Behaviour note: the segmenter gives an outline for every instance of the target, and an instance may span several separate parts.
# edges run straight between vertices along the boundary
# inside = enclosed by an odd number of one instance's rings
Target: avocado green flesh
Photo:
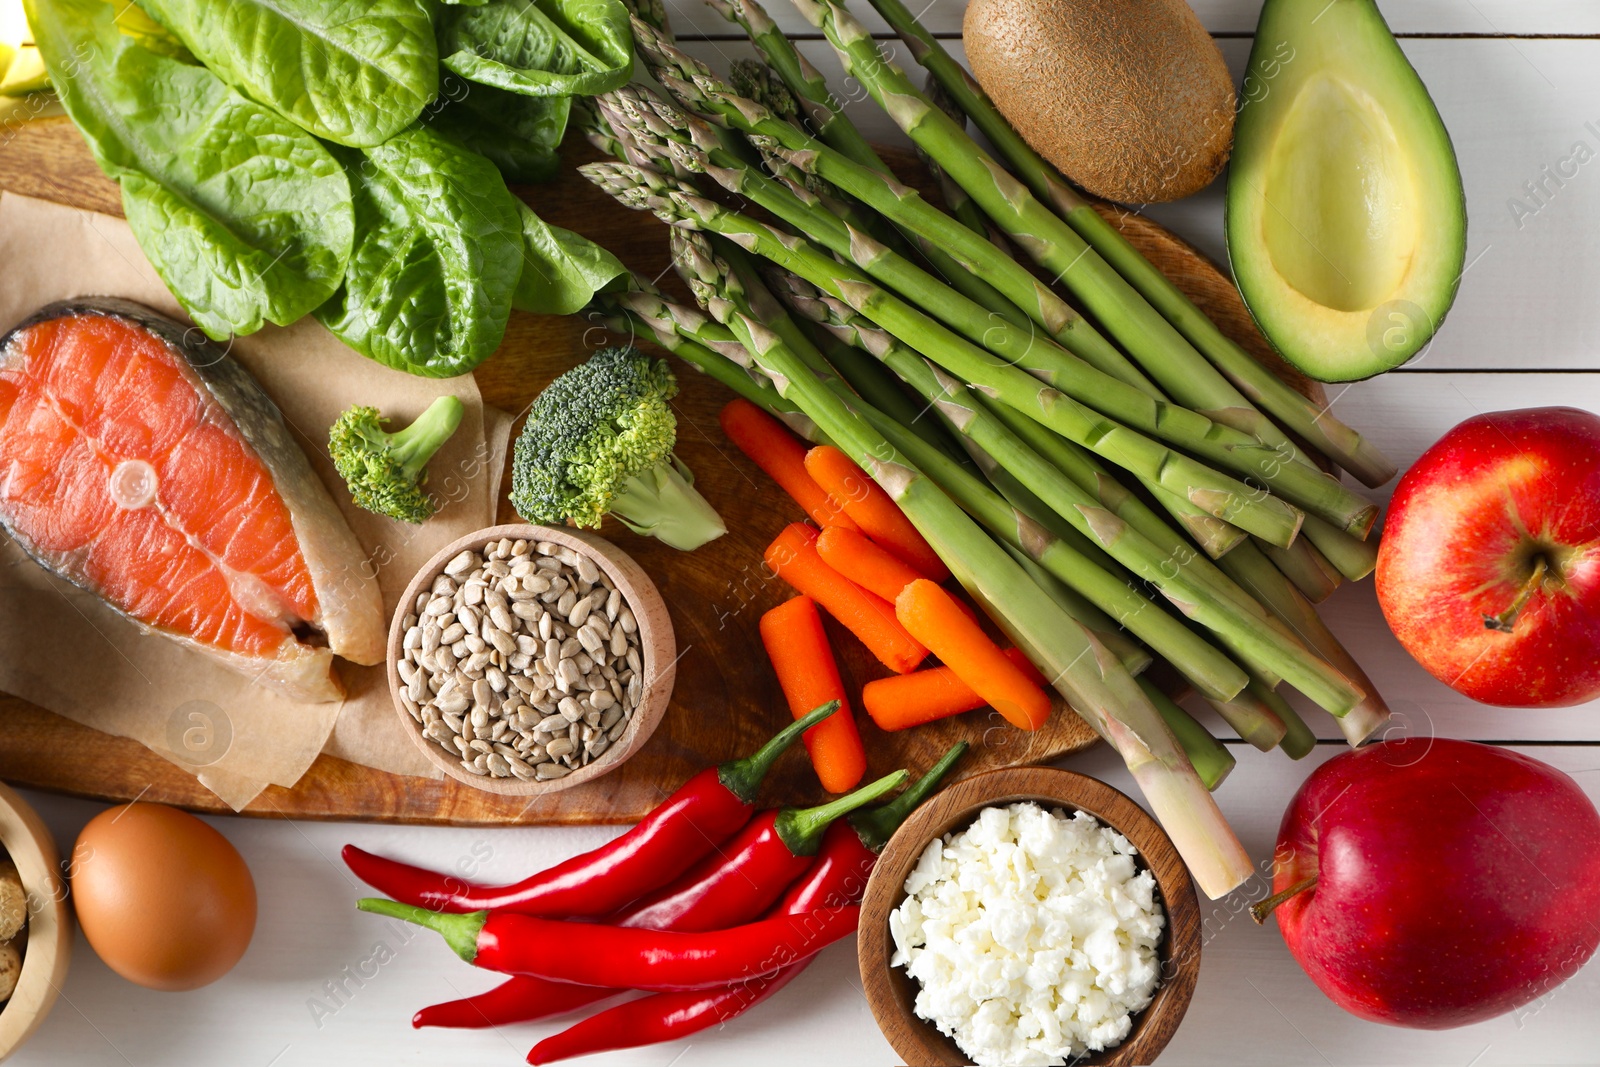
[[[1433,335],[1454,298],[1465,254],[1465,202],[1452,146],[1433,103],[1370,0],[1267,0],[1257,32],[1238,121],[1227,200],[1229,253],[1241,292],[1266,337],[1295,366],[1323,381],[1359,380],[1410,360]]]

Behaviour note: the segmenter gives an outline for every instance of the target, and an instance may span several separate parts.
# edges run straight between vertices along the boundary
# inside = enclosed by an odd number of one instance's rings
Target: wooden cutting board
[[[395,776],[323,755],[293,789],[270,787],[244,810],[247,815],[450,824],[571,824],[634,822],[696,770],[751,750],[789,718],[756,631],[759,615],[793,593],[764,568],[761,551],[784,524],[804,517],[797,506],[728,443],[717,426],[717,412],[732,394],[680,365],[679,453],[728,524],[730,534],[692,554],[680,553],[610,523],[603,532],[631,553],[658,584],[671,612],[681,657],[673,700],[662,724],[648,745],[617,771],[589,784],[533,801],[491,795],[455,782]],[[107,800],[140,799],[223,815],[230,811],[187,773],[133,741],[94,731],[10,695],[0,694],[0,776],[12,784]],[[1074,715],[1061,708],[1044,729],[1030,735],[1006,726],[995,713],[981,712],[911,731],[886,735],[860,715],[872,775],[903,766],[918,774],[959,738],[974,745],[960,773],[1048,760],[1095,744],[1094,734]],[[0,189],[120,216],[119,188],[99,172],[84,142],[66,119],[40,121],[14,131],[0,156]],[[665,226],[647,214],[626,211],[585,182],[572,168],[590,153],[580,144],[558,182],[519,190],[544,219],[582,233],[610,249],[629,266],[681,293],[669,268]],[[549,380],[613,339],[576,316],[542,317],[515,313],[500,352],[475,373],[485,402],[520,415]],[[1107,211],[1133,241],[1231,335],[1281,368],[1251,322],[1231,282],[1197,252],[1141,216]],[[804,758],[791,756],[774,771],[766,796],[780,803],[812,803],[822,798]],[[854,639],[828,621],[849,691],[886,672]],[[909,178],[919,169],[907,153],[892,160]],[[500,521],[516,521],[508,503],[501,500]]]

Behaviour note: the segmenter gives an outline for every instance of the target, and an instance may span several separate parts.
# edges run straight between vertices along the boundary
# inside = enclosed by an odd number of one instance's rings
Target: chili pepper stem
[[[358,910],[386,916],[428,928],[441,934],[451,949],[466,962],[471,963],[476,958],[478,937],[490,913],[483,911],[460,914],[448,914],[379,897],[369,897],[357,901]]]
[[[929,795],[949,770],[968,751],[969,743],[963,740],[955,745],[915,783],[893,800],[874,809],[856,812],[848,818],[863,845],[873,852],[880,852],[898,827]]]
[[[807,809],[785,808],[778,813],[774,824],[776,832],[787,848],[796,856],[815,855],[827,828],[837,819],[882,796],[905,783],[910,776],[904,769],[883,777],[844,796],[819,806]]]
[[[790,745],[808,729],[837,711],[842,704],[835,700],[824,704],[784,728],[753,754],[742,759],[725,762],[718,767],[719,781],[735,796],[745,803],[752,803],[768,770]]]

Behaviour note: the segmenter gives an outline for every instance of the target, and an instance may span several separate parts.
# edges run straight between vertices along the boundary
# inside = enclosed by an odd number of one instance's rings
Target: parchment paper
[[[348,760],[401,774],[437,775],[400,728],[380,667],[339,663],[348,698],[341,702],[298,705],[160,636],[145,634],[92,596],[38,568],[8,537],[0,542],[0,687],[77,722],[138,741],[187,770],[236,810],[246,805],[268,784],[293,785],[323,749]],[[413,573],[446,542],[493,523],[512,417],[484,406],[471,376],[436,381],[389,370],[347,348],[309,317],[285,329],[271,326],[228,347],[272,396],[361,543],[380,583],[388,613]],[[7,193],[0,197],[0,333],[50,301],[85,295],[115,295],[143,302],[182,321],[184,317],[120,219]],[[326,427],[351,403],[371,404],[404,425],[441,394],[457,395],[467,408],[460,430],[430,464],[430,488],[448,502],[421,527],[397,522],[355,508],[326,454]],[[93,768],[83,768],[84,781],[92,784]]]

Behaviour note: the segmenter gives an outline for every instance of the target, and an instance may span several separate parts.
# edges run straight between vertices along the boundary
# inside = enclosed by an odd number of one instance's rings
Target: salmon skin
[[[125,299],[89,297],[47,305],[0,339],[0,523],[27,553],[49,571],[95,594],[146,630],[181,642],[297,701],[328,701],[343,695],[332,669],[335,654],[365,665],[381,662],[385,653],[381,597],[360,545],[273,404],[248,371],[194,330]]]

